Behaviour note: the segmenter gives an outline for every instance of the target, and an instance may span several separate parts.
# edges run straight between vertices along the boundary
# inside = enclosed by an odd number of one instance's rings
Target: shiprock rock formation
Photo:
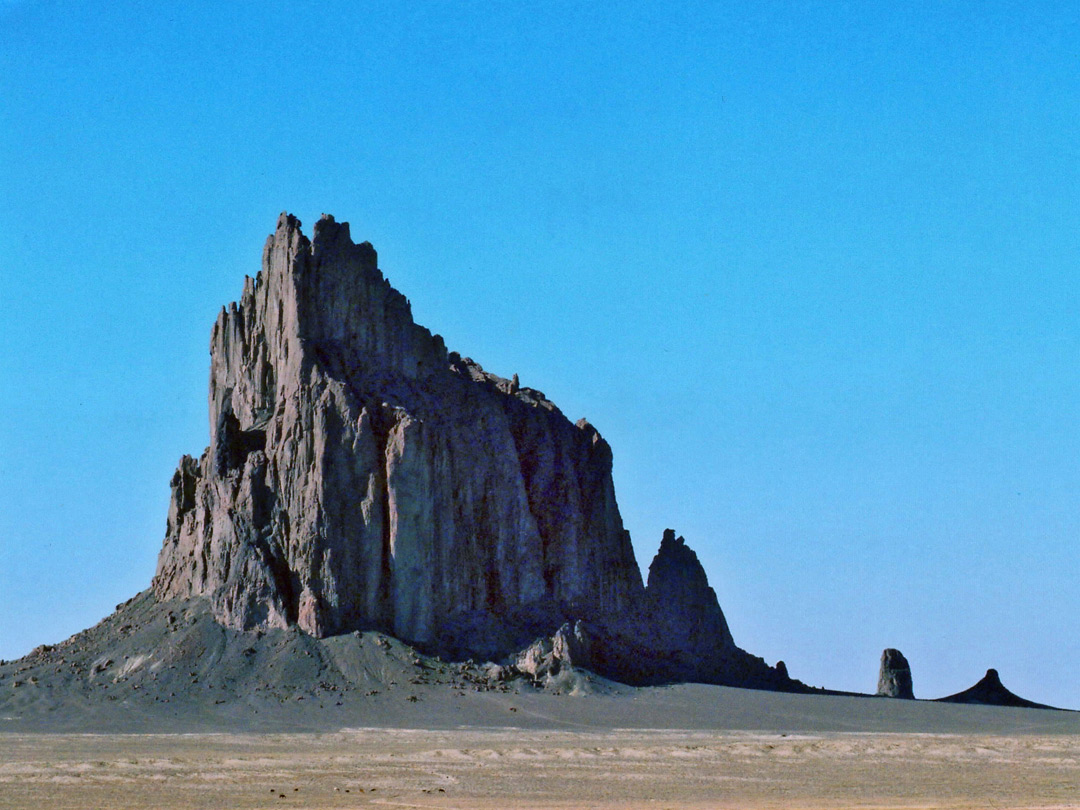
[[[584,419],[573,425],[540,392],[484,372],[477,364],[448,353],[441,338],[413,322],[408,301],[385,281],[370,243],[352,244],[348,226],[324,215],[309,242],[295,217],[282,215],[264,250],[262,273],[246,280],[241,300],[220,313],[211,335],[210,446],[198,460],[184,456],[173,479],[167,534],[153,585],[159,598],[206,596],[219,622],[240,629],[298,627],[316,637],[370,627],[380,627],[409,642],[436,642],[446,621],[477,613],[510,614],[548,602],[600,613],[621,613],[640,601],[643,585],[615,500],[609,446]]]
[[[939,702],[1017,707],[1023,708],[1055,709],[1050,706],[1033,702],[1020,697],[1008,690],[1002,683],[996,669],[990,668],[980,681],[968,689],[950,696],[938,699]]]
[[[898,649],[888,648],[882,652],[877,690],[877,696],[905,699],[914,699],[911,669],[907,660]]]
[[[309,241],[295,216],[282,214],[264,249],[262,271],[245,282],[240,301],[222,309],[211,333],[210,444],[199,459],[184,456],[173,478],[167,531],[152,588],[159,601],[205,597],[217,622],[240,631],[297,628],[317,638],[376,629],[431,651],[457,656],[503,657],[570,621],[585,621],[578,636],[590,635],[590,666],[618,678],[639,682],[684,679],[786,688],[801,686],[737,648],[697,558],[673,532],[666,533],[645,588],[616,503],[610,446],[585,419],[572,424],[541,392],[486,372],[474,361],[447,350],[441,338],[413,322],[408,301],[385,280],[370,243],[353,244],[348,225],[323,215]]]
[[[352,243],[348,226],[324,215],[308,241],[295,217],[283,214],[266,244],[261,273],[245,280],[241,300],[222,310],[211,332],[210,445],[198,459],[184,455],[174,476],[166,533],[153,584],[90,629],[0,666],[0,720],[33,730],[334,729],[350,724],[501,725],[510,701],[536,692],[620,694],[625,686],[689,681],[800,692],[824,692],[791,679],[782,661],[773,668],[738,647],[697,556],[673,530],[666,530],[644,584],[614,496],[611,448],[587,421],[572,423],[540,392],[486,372],[477,363],[446,350],[441,338],[413,322],[408,301],[382,277],[371,245]],[[977,686],[945,701],[1038,707],[1007,692],[992,669]],[[910,670],[900,654],[886,649],[882,671],[886,692],[910,692]]]

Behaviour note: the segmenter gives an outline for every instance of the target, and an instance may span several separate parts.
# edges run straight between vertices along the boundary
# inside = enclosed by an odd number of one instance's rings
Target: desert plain
[[[364,807],[482,808],[1080,808],[1080,713],[823,695],[791,695],[704,685],[678,685],[573,696],[527,692],[464,694],[438,688],[373,696],[341,707],[287,705],[264,731],[223,709],[219,716],[156,717],[162,729],[243,725],[245,731],[122,732],[125,723],[144,729],[152,717],[119,711],[79,720],[97,728],[96,733],[47,732],[45,717],[2,718],[3,727],[35,730],[0,731],[0,808],[341,808]],[[281,727],[333,726],[335,710],[347,724],[336,730],[281,731]]]

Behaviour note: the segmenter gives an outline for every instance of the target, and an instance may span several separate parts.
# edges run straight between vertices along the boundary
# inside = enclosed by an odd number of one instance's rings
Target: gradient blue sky
[[[179,456],[205,447],[208,334],[218,307],[238,296],[280,211],[288,209],[310,226],[322,211],[351,222],[354,238],[373,241],[389,279],[412,300],[416,318],[489,369],[545,391],[573,420],[586,415],[613,444],[618,499],[644,569],[669,525],[698,550],[739,644],[816,686],[872,691],[882,648],[895,645],[912,661],[917,696],[936,697],[966,688],[993,665],[1018,694],[1080,709],[1080,92],[1080,28],[1076,3],[567,3],[152,3],[0,2],[0,657],[12,658],[92,624],[149,583],[164,530],[169,479]]]

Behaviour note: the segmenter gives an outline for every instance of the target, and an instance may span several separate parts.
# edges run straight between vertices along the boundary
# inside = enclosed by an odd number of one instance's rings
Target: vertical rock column
[[[894,698],[909,699],[914,699],[911,670],[908,661],[898,649],[888,648],[882,652],[877,690],[877,695]]]

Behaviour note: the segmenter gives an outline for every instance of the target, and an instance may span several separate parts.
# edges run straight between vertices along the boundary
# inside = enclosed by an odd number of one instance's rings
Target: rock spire
[[[888,697],[906,699],[914,699],[912,676],[910,666],[907,660],[899,650],[887,647],[882,653],[878,680],[877,695]]]
[[[713,588],[709,586],[706,574],[695,552],[687,546],[683,537],[676,537],[675,530],[667,529],[663,534],[661,545],[649,568],[646,593],[650,617],[657,628],[674,646],[684,649],[707,647],[729,647],[735,644]]]

